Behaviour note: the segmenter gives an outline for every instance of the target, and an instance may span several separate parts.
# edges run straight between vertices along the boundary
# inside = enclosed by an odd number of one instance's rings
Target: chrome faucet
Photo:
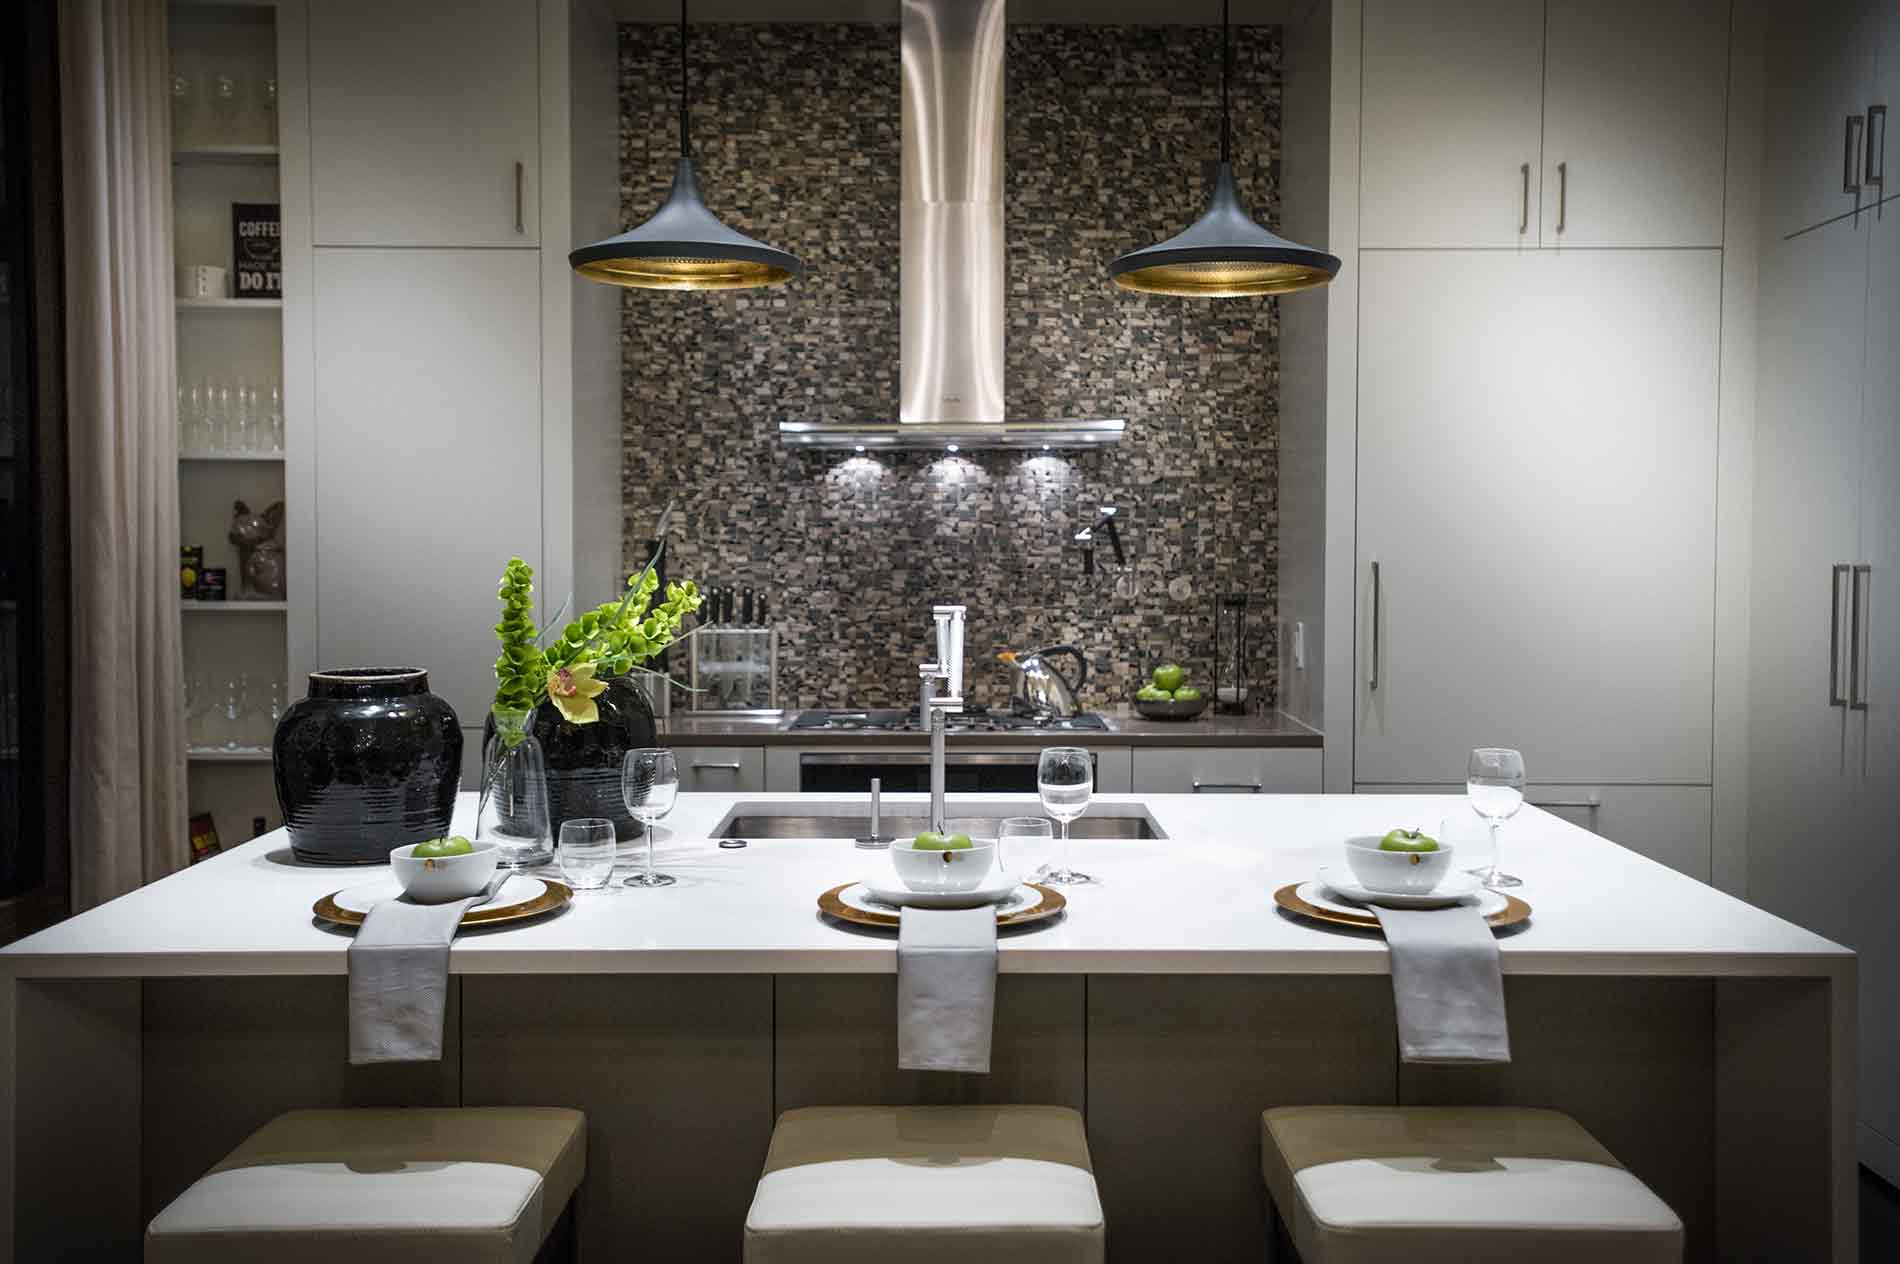
[[[945,799],[946,715],[962,712],[962,692],[964,672],[964,640],[966,605],[939,605],[933,607],[937,648],[935,661],[919,665],[920,685],[919,716],[930,734],[930,830],[944,832],[946,822]],[[937,693],[939,681],[945,682],[946,690],[941,696]]]

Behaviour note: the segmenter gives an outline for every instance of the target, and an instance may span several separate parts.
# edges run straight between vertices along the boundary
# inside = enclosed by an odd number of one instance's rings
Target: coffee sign
[[[233,203],[233,294],[238,299],[282,298],[282,252],[279,204]]]

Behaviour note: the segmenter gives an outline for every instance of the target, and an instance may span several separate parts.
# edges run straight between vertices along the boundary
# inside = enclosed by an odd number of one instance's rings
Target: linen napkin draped
[[[996,911],[986,905],[965,910],[929,910],[906,906],[901,909],[898,949],[898,1066],[903,1069],[989,1073],[997,964]]]
[[[371,909],[348,949],[350,1062],[359,1065],[387,1062],[432,1061],[441,1059],[450,947],[464,911],[481,896],[439,904],[417,904],[402,896],[380,902]]]
[[[1417,1063],[1505,1063],[1511,1061],[1502,985],[1500,955],[1492,932],[1474,906],[1464,904],[1438,909],[1399,909],[1369,906],[1383,927],[1389,951],[1402,1060]]]

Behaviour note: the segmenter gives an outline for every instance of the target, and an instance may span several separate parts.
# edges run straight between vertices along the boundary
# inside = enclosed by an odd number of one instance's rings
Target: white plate
[[[341,910],[367,915],[376,904],[399,896],[402,891],[394,876],[390,875],[373,882],[339,891],[332,899]],[[547,890],[546,883],[540,879],[517,873],[511,874],[492,900],[480,907],[501,910],[534,900]]]
[[[963,892],[917,892],[910,889],[892,872],[874,873],[863,878],[857,886],[863,889],[869,898],[889,907],[909,906],[943,909],[971,908],[1002,901],[1020,886],[1019,879],[1007,871],[993,869],[975,889]]]
[[[1295,893],[1301,899],[1317,907],[1337,912],[1365,916],[1367,909],[1363,903],[1345,898],[1320,879],[1299,884]],[[1507,898],[1501,893],[1479,886],[1473,896],[1465,898],[1463,902],[1474,904],[1481,917],[1489,917],[1507,909]],[[1436,905],[1414,905],[1410,907],[1445,907],[1444,903]]]
[[[1412,894],[1376,892],[1360,884],[1346,865],[1321,865],[1316,879],[1336,894],[1351,902],[1359,904],[1376,904],[1396,908],[1435,908],[1472,900],[1484,888],[1475,875],[1461,871],[1452,871],[1431,891]]]
[[[887,915],[897,914],[901,907],[876,898],[863,882],[849,886],[839,893],[838,898],[844,904],[859,911]],[[1036,906],[1043,898],[1040,892],[1025,884],[1017,883],[1013,876],[1005,875],[1013,886],[995,905],[997,916],[1002,917]],[[927,906],[915,904],[916,893],[905,891],[904,895],[917,907],[948,907],[943,905]],[[971,893],[961,893],[967,901]],[[960,907],[976,907],[966,903]]]

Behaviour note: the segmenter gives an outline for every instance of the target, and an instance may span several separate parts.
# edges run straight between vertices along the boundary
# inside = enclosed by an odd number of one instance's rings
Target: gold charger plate
[[[533,900],[501,908],[483,907],[464,912],[460,926],[482,926],[504,924],[527,920],[545,915],[569,904],[573,897],[572,890],[563,883],[549,878],[538,878],[545,883],[545,890]],[[364,922],[365,914],[340,907],[333,900],[344,888],[320,898],[313,906],[313,914],[319,919],[341,926],[358,927]]]
[[[1297,895],[1298,883],[1285,885],[1274,893],[1274,902],[1280,907],[1296,915],[1324,923],[1362,929],[1381,930],[1380,923],[1372,913],[1350,914],[1315,906]],[[1526,902],[1506,894],[1506,908],[1487,917],[1486,922],[1493,930],[1519,925],[1530,917],[1531,908]]]
[[[901,925],[898,915],[869,912],[854,908],[842,902],[841,893],[858,883],[849,882],[822,893],[818,898],[818,906],[823,913],[845,922],[893,930]],[[1027,884],[1042,897],[1038,904],[998,917],[998,928],[1034,923],[1059,915],[1066,907],[1066,897],[1054,889],[1038,884]]]

